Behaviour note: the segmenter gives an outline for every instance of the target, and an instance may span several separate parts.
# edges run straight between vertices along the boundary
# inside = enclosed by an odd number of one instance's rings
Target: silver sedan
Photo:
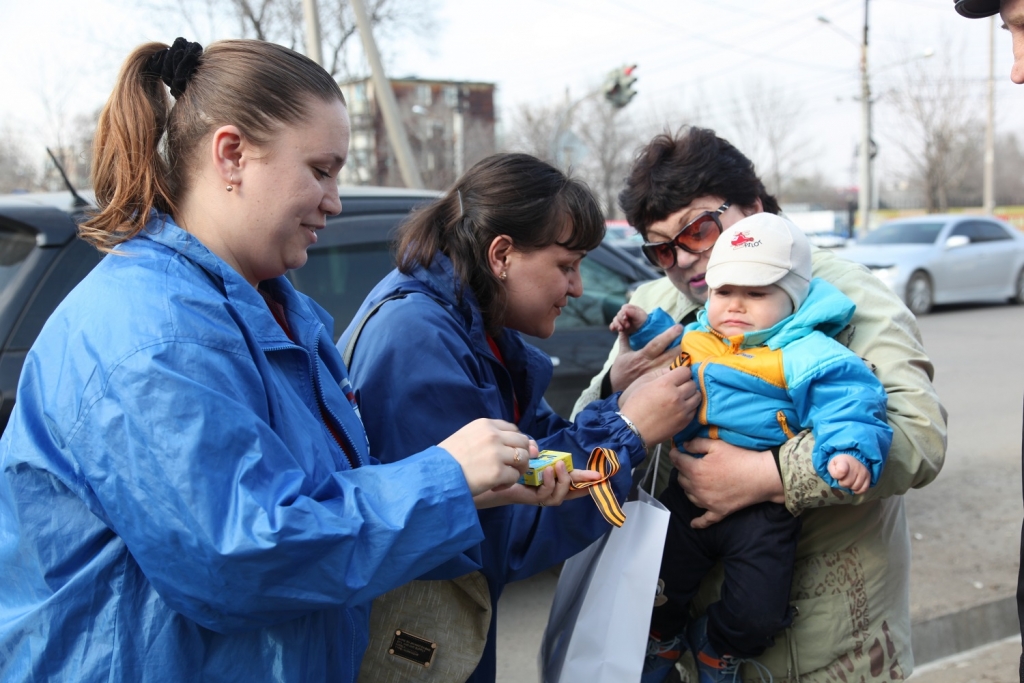
[[[928,313],[934,304],[986,301],[1007,301],[1024,304],[1024,233],[1001,221],[983,216],[939,214],[891,221],[883,224],[838,253],[845,258],[865,265],[898,295],[916,316]]]

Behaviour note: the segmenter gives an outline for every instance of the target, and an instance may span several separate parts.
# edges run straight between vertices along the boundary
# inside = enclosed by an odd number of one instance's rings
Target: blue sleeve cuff
[[[644,348],[650,341],[663,332],[677,323],[667,312],[660,308],[657,308],[650,312],[644,324],[635,332],[629,336],[629,340],[630,348],[635,351]],[[672,345],[677,345],[681,339],[677,338]]]

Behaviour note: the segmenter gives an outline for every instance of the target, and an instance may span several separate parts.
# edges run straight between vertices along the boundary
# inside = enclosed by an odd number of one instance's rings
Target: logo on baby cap
[[[741,231],[739,231],[731,241],[730,245],[735,248],[750,247],[755,247],[759,245],[761,241],[757,241],[752,237]]]

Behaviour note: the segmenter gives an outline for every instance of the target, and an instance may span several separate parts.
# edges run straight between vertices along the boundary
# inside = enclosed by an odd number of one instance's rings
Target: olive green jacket
[[[835,683],[859,681],[896,681],[905,679],[913,669],[909,606],[910,540],[902,493],[929,484],[941,470],[946,450],[946,414],[932,385],[933,367],[925,353],[914,316],[883,283],[862,266],[843,260],[827,250],[814,250],[813,275],[829,281],[854,301],[857,307],[850,326],[837,338],[873,366],[888,395],[888,420],[895,434],[886,465],[878,484],[859,497],[828,488],[812,467],[813,435],[804,431],[781,447],[780,464],[787,509],[803,518],[790,601],[797,611],[793,625],[777,637],[775,645],[759,659],[776,677]],[[678,321],[697,307],[665,278],[640,286],[630,301],[648,311],[660,306]],[[717,596],[721,578],[721,566],[706,579],[693,607],[700,613]],[[595,377],[576,404],[576,411],[599,397],[602,379],[619,351],[616,343],[601,373]],[[758,678],[750,665],[744,668],[744,679]]]

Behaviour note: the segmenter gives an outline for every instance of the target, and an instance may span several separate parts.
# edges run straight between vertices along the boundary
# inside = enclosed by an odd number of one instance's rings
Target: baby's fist
[[[851,455],[840,454],[833,457],[828,464],[828,471],[839,485],[858,495],[864,493],[870,486],[870,473],[865,465]]]
[[[622,306],[610,324],[609,329],[614,332],[622,332],[629,333],[634,332],[642,326],[647,318],[647,313],[641,308],[635,305],[626,303]]]

